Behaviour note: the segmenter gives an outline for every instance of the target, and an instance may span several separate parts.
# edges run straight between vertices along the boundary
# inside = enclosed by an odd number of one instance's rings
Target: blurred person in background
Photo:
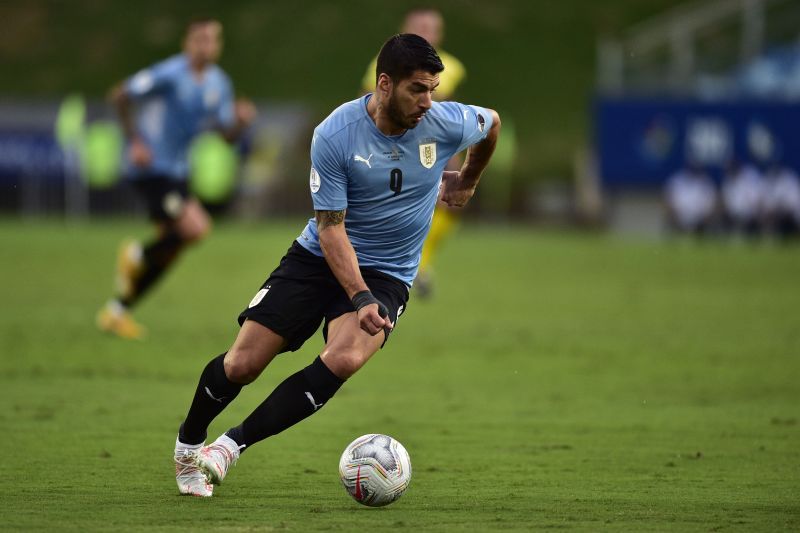
[[[129,311],[163,275],[187,246],[204,238],[211,229],[210,216],[202,205],[189,191],[188,149],[193,139],[203,131],[216,130],[229,142],[237,140],[255,118],[256,110],[250,100],[235,100],[231,81],[222,69],[216,65],[222,51],[222,26],[216,19],[196,18],[187,25],[181,53],[146,68],[113,88],[109,97],[116,108],[127,140],[127,151],[123,172],[144,200],[157,232],[156,237],[146,243],[129,240],[123,242],[118,253],[116,278],[117,294],[98,312],[97,325],[102,330],[126,338],[137,339],[144,336],[145,328],[134,320]]]
[[[201,373],[189,411],[179,428],[174,453],[176,480],[180,493],[206,497],[213,495],[213,484],[221,483],[233,463],[255,444],[285,430],[319,411],[337,392],[386,342],[408,302],[409,290],[418,271],[420,254],[438,198],[457,208],[469,202],[494,151],[501,128],[497,112],[483,107],[431,100],[444,66],[432,46],[417,34],[402,34],[391,37],[378,53],[376,85],[371,93],[338,107],[315,129],[311,144],[310,192],[315,213],[239,318],[241,328],[229,351],[212,358]],[[309,365],[283,380],[247,418],[205,447],[208,426],[237,396],[244,386],[254,381],[279,353],[298,350],[321,326],[326,345]],[[457,171],[444,170],[452,155],[469,148],[464,165]]]
[[[797,237],[800,230],[800,181],[797,174],[791,169],[779,163],[773,163],[764,173],[765,187],[763,202],[763,212],[766,225],[770,233],[781,239]]]
[[[732,234],[752,238],[759,236],[762,228],[761,209],[764,193],[764,183],[759,171],[754,165],[744,164],[734,159],[727,166],[723,180],[721,195],[726,229]]]
[[[665,198],[668,224],[671,230],[680,233],[696,235],[705,235],[710,231],[717,208],[717,194],[715,186],[711,178],[698,164],[690,163],[670,177],[666,183]]]
[[[436,101],[444,101],[453,99],[458,88],[466,76],[466,70],[463,64],[454,56],[439,48],[444,36],[444,18],[438,10],[431,8],[418,8],[407,13],[400,32],[420,35],[435,48],[445,68],[440,77],[440,84],[433,96]],[[422,299],[430,296],[433,286],[433,263],[435,255],[445,239],[455,230],[460,210],[449,207],[440,200],[435,211],[432,225],[423,247],[419,272],[415,282],[415,290]],[[362,91],[366,93],[375,90],[377,56],[369,65],[362,81]],[[445,170],[451,171],[460,169],[462,158],[455,154],[448,163]]]

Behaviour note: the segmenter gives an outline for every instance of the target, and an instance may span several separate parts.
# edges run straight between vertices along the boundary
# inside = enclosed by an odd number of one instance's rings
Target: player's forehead
[[[438,73],[436,74],[428,72],[424,70],[416,70],[406,79],[402,80],[401,84],[409,86],[421,86],[431,90],[435,89],[439,85],[440,77]]]
[[[209,20],[191,24],[187,30],[187,37],[192,37],[201,35],[206,36],[219,37],[222,32],[222,24],[215,20]]]

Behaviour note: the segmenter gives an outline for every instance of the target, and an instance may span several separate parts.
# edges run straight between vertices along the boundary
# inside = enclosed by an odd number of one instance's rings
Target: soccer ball
[[[340,459],[339,468],[340,479],[348,493],[358,502],[367,506],[376,507],[388,505],[398,499],[408,487],[412,472],[409,454],[401,443],[389,436],[380,434],[367,434],[356,439],[346,447]]]

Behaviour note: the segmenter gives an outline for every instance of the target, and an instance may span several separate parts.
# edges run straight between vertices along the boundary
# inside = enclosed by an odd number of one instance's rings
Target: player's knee
[[[201,219],[193,220],[182,227],[181,235],[186,243],[195,243],[205,238],[210,233],[212,225],[210,219],[206,218],[207,219]]]
[[[325,363],[335,375],[342,379],[347,379],[356,373],[359,369],[363,367],[369,357],[358,350],[352,349],[340,349],[336,350],[325,350],[322,354],[322,358]]]
[[[196,240],[200,240],[208,236],[212,229],[213,224],[209,216],[205,215],[199,219],[196,228],[195,237],[196,235]]]
[[[233,347],[229,351],[224,360],[224,367],[226,376],[231,382],[242,384],[248,384],[257,379],[265,367],[263,360],[254,350]]]
[[[209,234],[212,226],[212,222],[210,217],[198,203],[189,203],[177,222],[177,228],[183,240],[187,243],[193,243],[201,240]]]

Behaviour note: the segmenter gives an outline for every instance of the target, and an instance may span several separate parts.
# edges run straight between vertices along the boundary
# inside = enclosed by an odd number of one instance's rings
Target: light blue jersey
[[[340,106],[315,129],[311,147],[310,187],[315,210],[346,210],[345,227],[361,267],[370,267],[390,275],[411,286],[417,272],[424,240],[429,230],[441,182],[441,176],[449,159],[455,154],[484,139],[492,125],[492,115],[485,109],[453,102],[432,103],[432,107],[418,125],[397,136],[387,136],[380,132],[367,111],[368,95]],[[322,256],[315,218],[311,218],[297,241],[312,253]]]
[[[139,72],[125,82],[124,89],[127,95],[137,103],[135,127],[152,151],[152,164],[146,168],[135,167],[126,160],[125,173],[133,178],[144,175],[160,175],[184,180],[188,174],[188,148],[193,138],[200,132],[216,128],[230,128],[234,123],[233,93],[230,79],[217,65],[208,66],[200,80],[196,78],[185,55],[180,53]]]

